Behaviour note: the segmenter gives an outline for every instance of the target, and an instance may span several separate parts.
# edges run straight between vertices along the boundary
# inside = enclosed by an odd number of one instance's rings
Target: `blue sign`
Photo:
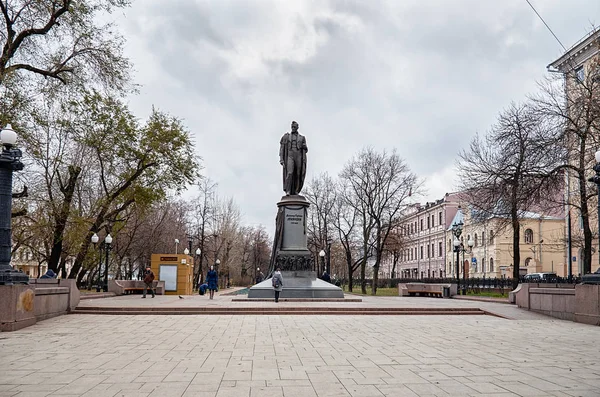
[[[477,263],[477,260],[474,256],[472,259],[472,263]]]
[[[573,256],[572,259],[572,261],[576,261],[576,256]]]

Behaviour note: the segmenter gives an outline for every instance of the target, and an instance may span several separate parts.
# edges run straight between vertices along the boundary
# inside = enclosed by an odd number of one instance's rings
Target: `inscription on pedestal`
[[[306,249],[307,245],[307,239],[305,227],[305,207],[285,207],[284,212],[284,228],[282,249]]]

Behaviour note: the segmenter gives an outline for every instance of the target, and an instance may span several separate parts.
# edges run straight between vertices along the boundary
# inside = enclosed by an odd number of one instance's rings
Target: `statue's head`
[[[292,132],[297,132],[299,126],[297,122],[296,121],[292,121],[291,126]]]

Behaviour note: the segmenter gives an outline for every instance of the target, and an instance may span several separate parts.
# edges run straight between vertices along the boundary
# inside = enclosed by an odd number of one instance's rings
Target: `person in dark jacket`
[[[206,279],[206,283],[207,283],[210,296],[210,299],[213,299],[214,296],[214,292],[217,290],[218,286],[218,277],[217,273],[214,269],[214,266],[210,266],[210,270],[207,274]]]
[[[327,271],[324,271],[322,276],[321,279],[326,282],[331,283],[331,278],[329,274],[328,275]]]
[[[56,273],[52,272],[54,271],[50,269],[48,269],[48,271],[43,275],[39,278],[46,279],[53,279],[57,277]]]
[[[274,289],[275,293],[275,302],[277,303],[279,299],[280,292],[282,291],[283,285],[283,279],[282,275],[280,271],[280,267],[277,267],[277,268],[273,275],[272,280],[272,285]]]
[[[204,295],[206,291],[208,288],[208,284],[204,283],[198,287],[199,293],[199,295]]]
[[[142,298],[146,298],[146,293],[149,288],[153,299],[155,296],[155,292],[153,286],[153,282],[155,278],[155,276],[150,267],[147,267],[145,272],[143,282],[144,280],[144,287],[143,294]]]

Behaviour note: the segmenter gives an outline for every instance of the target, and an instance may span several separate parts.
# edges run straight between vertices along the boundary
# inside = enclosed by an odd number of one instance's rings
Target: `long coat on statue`
[[[306,138],[298,132],[296,141],[294,142],[292,138],[292,133],[285,133],[282,137],[280,143],[280,159],[283,163],[283,190],[290,195],[299,194],[303,186],[305,178],[307,158],[306,154],[308,150],[306,143]],[[290,180],[287,180],[291,171]],[[291,147],[295,143],[296,148]]]

